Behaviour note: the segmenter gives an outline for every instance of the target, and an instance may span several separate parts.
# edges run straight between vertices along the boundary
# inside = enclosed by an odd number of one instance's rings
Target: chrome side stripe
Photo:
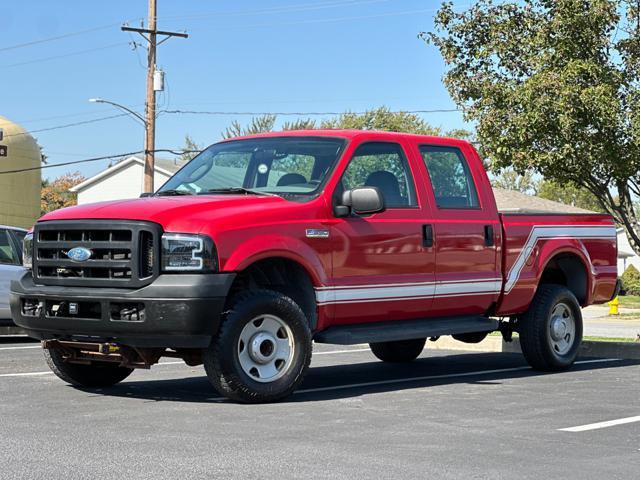
[[[346,287],[340,286],[316,288],[316,299],[319,304],[353,303],[426,299],[436,297],[491,294],[499,293],[501,289],[502,279],[481,279],[470,281],[426,282],[409,284],[396,284],[368,286],[352,286]]]
[[[539,240],[544,239],[561,238],[584,239],[597,239],[614,240],[616,237],[616,230],[615,226],[534,226],[531,231],[527,239],[516,260],[508,273],[505,285],[505,293],[509,293],[517,282],[527,260],[533,252],[533,249]]]

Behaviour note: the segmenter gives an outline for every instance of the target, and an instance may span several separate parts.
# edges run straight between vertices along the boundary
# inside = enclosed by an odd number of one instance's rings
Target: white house
[[[640,270],[640,257],[635,253],[631,247],[625,232],[623,228],[618,228],[617,231],[618,253],[618,273],[620,276],[629,265],[633,265],[636,269]]]
[[[70,189],[73,192],[77,193],[79,204],[93,203],[102,201],[135,198],[139,197],[143,189],[144,160],[136,156],[131,156],[111,166],[105,170]],[[154,184],[156,189],[163,185],[183,164],[178,160],[156,159],[155,164]]]

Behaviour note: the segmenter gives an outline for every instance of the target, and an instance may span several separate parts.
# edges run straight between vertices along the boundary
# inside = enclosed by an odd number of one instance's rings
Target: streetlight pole
[[[95,103],[102,103],[111,105],[124,111],[134,116],[138,120],[139,120],[142,124],[146,129],[147,122],[143,116],[131,109],[125,106],[112,101],[107,100],[100,98],[90,98],[88,102]]]

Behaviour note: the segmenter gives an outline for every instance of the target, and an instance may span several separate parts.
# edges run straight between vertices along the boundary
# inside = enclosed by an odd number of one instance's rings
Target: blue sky
[[[433,16],[440,2],[433,0],[188,0],[158,0],[159,29],[187,31],[190,39],[170,39],[159,48],[158,66],[166,71],[166,89],[159,97],[159,108],[235,112],[241,111],[266,112],[359,111],[383,105],[395,110],[449,109],[455,107],[441,82],[445,67],[437,50],[417,39],[417,33],[433,27]],[[143,40],[119,30],[124,20],[137,27],[146,14],[147,0],[79,1],[26,0],[4,3],[0,45],[0,114],[31,131],[118,114],[111,106],[88,103],[89,98],[100,97],[121,103],[142,112],[144,104],[146,52],[141,48],[134,52],[128,42]],[[122,117],[70,128],[34,133],[52,164],[142,149],[143,128],[128,117]],[[234,120],[249,122],[250,116],[231,115],[209,116],[161,114],[157,126],[156,148],[181,148],[187,133],[202,145],[220,140],[220,132]],[[43,176],[51,178],[76,169],[89,177],[107,167],[109,160],[73,166],[44,169]],[[430,123],[449,129],[465,126],[460,112],[422,115]],[[8,47],[85,30],[92,31],[20,48]],[[463,8],[471,2],[460,1],[455,3]],[[279,117],[279,123],[295,117]]]

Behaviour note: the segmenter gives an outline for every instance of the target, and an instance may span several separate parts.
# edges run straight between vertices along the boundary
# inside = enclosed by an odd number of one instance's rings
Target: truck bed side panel
[[[581,215],[525,214],[501,214],[504,241],[503,256],[503,268],[504,284],[503,291],[497,310],[497,315],[510,315],[525,312],[531,302],[546,266],[555,258],[566,255],[579,259],[587,274],[586,295],[580,300],[582,304],[603,303],[609,300],[614,291],[617,275],[617,259],[616,230],[612,218],[606,215],[592,214]]]

